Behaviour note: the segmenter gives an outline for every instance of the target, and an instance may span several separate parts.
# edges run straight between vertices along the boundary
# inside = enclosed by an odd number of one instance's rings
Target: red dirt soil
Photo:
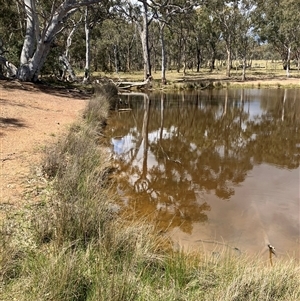
[[[12,209],[12,207],[16,209],[25,204],[26,200],[24,193],[30,186],[30,182],[31,176],[40,163],[42,156],[44,147],[50,143],[54,143],[63,132],[66,131],[68,125],[72,124],[81,115],[89,96],[82,92],[74,89],[70,91],[64,88],[50,88],[49,86],[1,80],[0,83],[0,217],[6,211]]]

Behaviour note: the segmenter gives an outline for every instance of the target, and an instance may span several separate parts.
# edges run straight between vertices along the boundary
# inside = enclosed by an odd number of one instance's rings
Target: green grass
[[[156,233],[155,227],[146,220],[134,220],[116,213],[113,206],[118,198],[115,192],[114,184],[110,177],[111,170],[109,161],[101,143],[102,130],[108,117],[109,100],[113,101],[114,89],[107,88],[99,90],[89,104],[84,114],[85,118],[72,126],[66,136],[60,138],[55,146],[47,149],[43,169],[44,175],[48,180],[47,192],[39,204],[28,206],[15,214],[10,214],[1,227],[0,236],[0,300],[66,301],[133,300],[192,300],[239,300],[300,300],[300,267],[296,261],[276,261],[273,266],[259,258],[248,258],[243,255],[237,256],[224,253],[218,259],[211,254],[175,252],[171,249],[167,238]]]

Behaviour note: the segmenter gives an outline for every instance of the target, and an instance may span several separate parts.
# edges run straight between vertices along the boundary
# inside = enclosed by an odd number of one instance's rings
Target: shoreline
[[[183,76],[182,74],[169,72],[166,77],[168,82],[164,85],[161,83],[161,79],[158,73],[154,74],[149,86],[143,86],[145,90],[149,89],[150,90],[200,90],[210,88],[272,88],[276,89],[283,88],[300,88],[300,76],[294,76],[288,77],[281,75],[253,75],[249,74],[245,81],[241,80],[240,76],[235,76],[227,77],[221,74],[215,73],[188,73]],[[109,74],[95,74],[94,81],[106,79],[113,80],[115,84],[122,82],[132,82],[137,83],[142,81],[143,75],[139,72],[135,73]],[[136,86],[131,90],[137,90]]]

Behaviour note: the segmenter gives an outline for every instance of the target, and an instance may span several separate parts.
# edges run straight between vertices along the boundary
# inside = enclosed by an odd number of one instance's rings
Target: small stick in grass
[[[270,244],[267,245],[269,249],[269,257],[271,265],[272,266],[273,266],[272,257],[272,255],[275,255],[276,257],[275,248],[275,247]]]

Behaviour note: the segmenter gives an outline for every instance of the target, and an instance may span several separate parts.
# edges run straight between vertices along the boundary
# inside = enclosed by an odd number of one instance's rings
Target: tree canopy
[[[273,59],[281,59],[283,67],[289,73],[292,61],[299,66],[300,56],[299,33],[299,15],[300,3],[296,0],[206,0],[192,1],[170,0],[140,0],[136,1],[124,0],[60,0],[54,1],[18,0],[3,0],[0,9],[0,59],[2,76],[15,77],[23,81],[37,81],[41,74],[53,74],[62,78],[66,71],[72,80],[76,79],[75,70],[83,70],[87,81],[92,71],[121,71],[144,70],[145,79],[157,70],[162,70],[162,83],[166,82],[165,71],[174,69],[185,72],[187,67],[199,71],[203,66],[214,70],[216,60],[223,61],[229,77],[233,59],[240,62],[243,69],[243,80],[248,61],[254,56],[263,59],[265,54],[261,49],[269,46],[277,51],[270,52]]]

